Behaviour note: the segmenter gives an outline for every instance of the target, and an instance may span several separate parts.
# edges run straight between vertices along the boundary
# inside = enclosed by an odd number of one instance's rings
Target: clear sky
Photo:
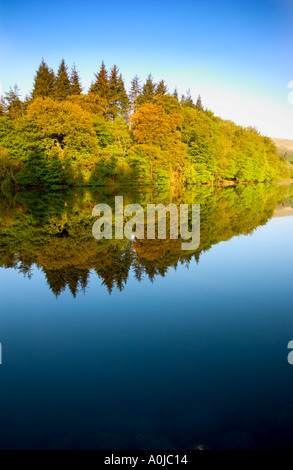
[[[200,94],[204,105],[220,116],[246,126],[253,125],[263,134],[273,137],[293,139],[293,99],[289,93],[293,91],[293,0],[174,0],[123,1],[57,0],[40,1],[0,0],[0,74],[1,94],[17,83],[23,96],[32,89],[33,78],[42,58],[56,71],[62,57],[70,67],[75,63],[86,92],[103,59],[108,69],[117,64],[128,86],[135,73],[144,81],[150,72],[156,81],[164,79],[172,93],[175,85],[182,94],[189,88],[194,99]],[[292,88],[288,87],[290,81]]]

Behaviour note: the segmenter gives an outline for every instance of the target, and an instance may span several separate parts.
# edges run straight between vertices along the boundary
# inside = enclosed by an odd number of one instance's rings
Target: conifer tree
[[[54,98],[60,101],[64,100],[68,97],[67,96],[71,94],[71,86],[70,81],[68,75],[67,67],[64,60],[63,58],[62,60],[59,67],[54,86]]]
[[[75,64],[72,69],[72,70],[70,78],[70,84],[71,88],[70,90],[70,94],[75,95],[80,95],[82,91],[82,88],[79,76],[75,66]]]
[[[42,61],[38,69],[34,78],[34,82],[32,94],[32,99],[39,97],[53,97],[55,76],[53,70],[49,68],[42,58]]]
[[[144,85],[143,84],[143,89],[141,94],[138,99],[139,104],[141,105],[146,103],[150,103],[153,99],[155,95],[156,88],[156,84],[154,83],[153,78],[151,74],[149,74]]]
[[[20,92],[18,87],[15,83],[13,90],[10,86],[10,89],[8,93],[5,93],[5,97],[4,100],[6,103],[6,107],[8,114],[8,115],[12,120],[16,120],[20,118],[22,114],[22,103],[20,99]]]
[[[200,95],[199,95],[196,102],[195,109],[197,109],[199,111],[204,111],[204,110],[201,99]]]
[[[0,116],[4,116],[5,114],[5,103],[3,98],[1,95],[0,100]]]
[[[129,93],[130,109],[131,113],[134,113],[137,109],[137,101],[142,91],[141,85],[140,84],[140,80],[138,76],[136,75],[131,82],[130,92]]]
[[[168,88],[167,87],[164,80],[161,80],[158,84],[155,91],[156,94],[160,94],[164,95],[168,92]]]
[[[89,90],[89,93],[93,93],[98,94],[101,98],[108,99],[109,93],[109,82],[108,75],[104,62],[102,62],[100,70],[98,74],[95,74],[96,80],[92,84]]]
[[[195,108],[195,106],[190,93],[190,89],[188,90],[187,91],[186,96],[184,95],[182,95],[181,100],[181,105],[184,106]]]
[[[127,110],[128,106],[128,97],[126,93],[122,76],[119,72],[118,68],[115,64],[111,70],[109,81],[109,92],[108,97],[109,103],[107,113],[112,119],[114,119],[119,116],[126,117]]]
[[[177,87],[175,87],[174,91],[172,96],[178,101],[179,101],[179,97]]]
[[[118,87],[119,101],[119,107],[120,115],[125,118],[127,118],[127,114],[129,106],[129,100],[125,87],[123,79],[121,74],[120,73],[118,82],[119,88]]]

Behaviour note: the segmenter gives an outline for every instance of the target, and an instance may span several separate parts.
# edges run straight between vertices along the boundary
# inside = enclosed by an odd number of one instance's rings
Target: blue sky
[[[225,119],[230,119],[240,124],[256,126],[262,133],[274,137],[293,138],[293,105],[288,98],[291,89],[287,86],[293,79],[293,0],[256,0],[156,1],[143,2],[126,0],[122,2],[81,1],[9,1],[0,0],[0,81],[2,94],[17,82],[23,96],[32,89],[33,77],[43,57],[48,64],[56,70],[63,56],[70,68],[75,63],[86,91],[103,59],[108,69],[117,64],[128,86],[135,73],[144,80],[150,72],[156,81],[165,79],[171,92],[176,85],[180,93],[184,93],[189,87],[195,100],[200,93],[204,105]]]

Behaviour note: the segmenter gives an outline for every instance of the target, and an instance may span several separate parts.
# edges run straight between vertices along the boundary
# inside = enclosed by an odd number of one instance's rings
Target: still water
[[[154,194],[149,191],[124,191],[125,203],[180,202],[201,203],[201,245],[195,252],[183,252],[177,240],[97,241],[92,237],[92,206],[103,201],[113,205],[114,194],[122,194],[122,190],[50,195],[30,191],[0,198],[0,340],[2,347],[2,363],[0,367],[0,449],[192,449],[201,443],[205,449],[263,449],[293,448],[293,366],[288,363],[288,342],[293,339],[292,285],[293,186],[256,185],[221,189],[203,188],[177,194]]]

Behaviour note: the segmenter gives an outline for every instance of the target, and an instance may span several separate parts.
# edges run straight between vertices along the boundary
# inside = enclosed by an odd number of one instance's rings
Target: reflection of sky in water
[[[85,294],[81,293],[74,299],[67,288],[57,299],[48,288],[44,274],[35,267],[30,280],[13,269],[0,269],[1,295],[1,322],[0,339],[3,349],[3,364],[0,369],[1,447],[119,448],[192,448],[199,442],[210,448],[291,447],[293,435],[292,427],[293,409],[292,405],[293,369],[287,362],[287,343],[293,338],[292,299],[291,295],[293,255],[292,247],[293,217],[273,219],[247,236],[243,235],[215,245],[201,256],[199,264],[192,260],[188,269],[181,265],[170,269],[164,278],[157,276],[154,282],[144,278],[139,284],[131,273],[123,292],[113,290],[111,297],[96,274],[92,272]]]

